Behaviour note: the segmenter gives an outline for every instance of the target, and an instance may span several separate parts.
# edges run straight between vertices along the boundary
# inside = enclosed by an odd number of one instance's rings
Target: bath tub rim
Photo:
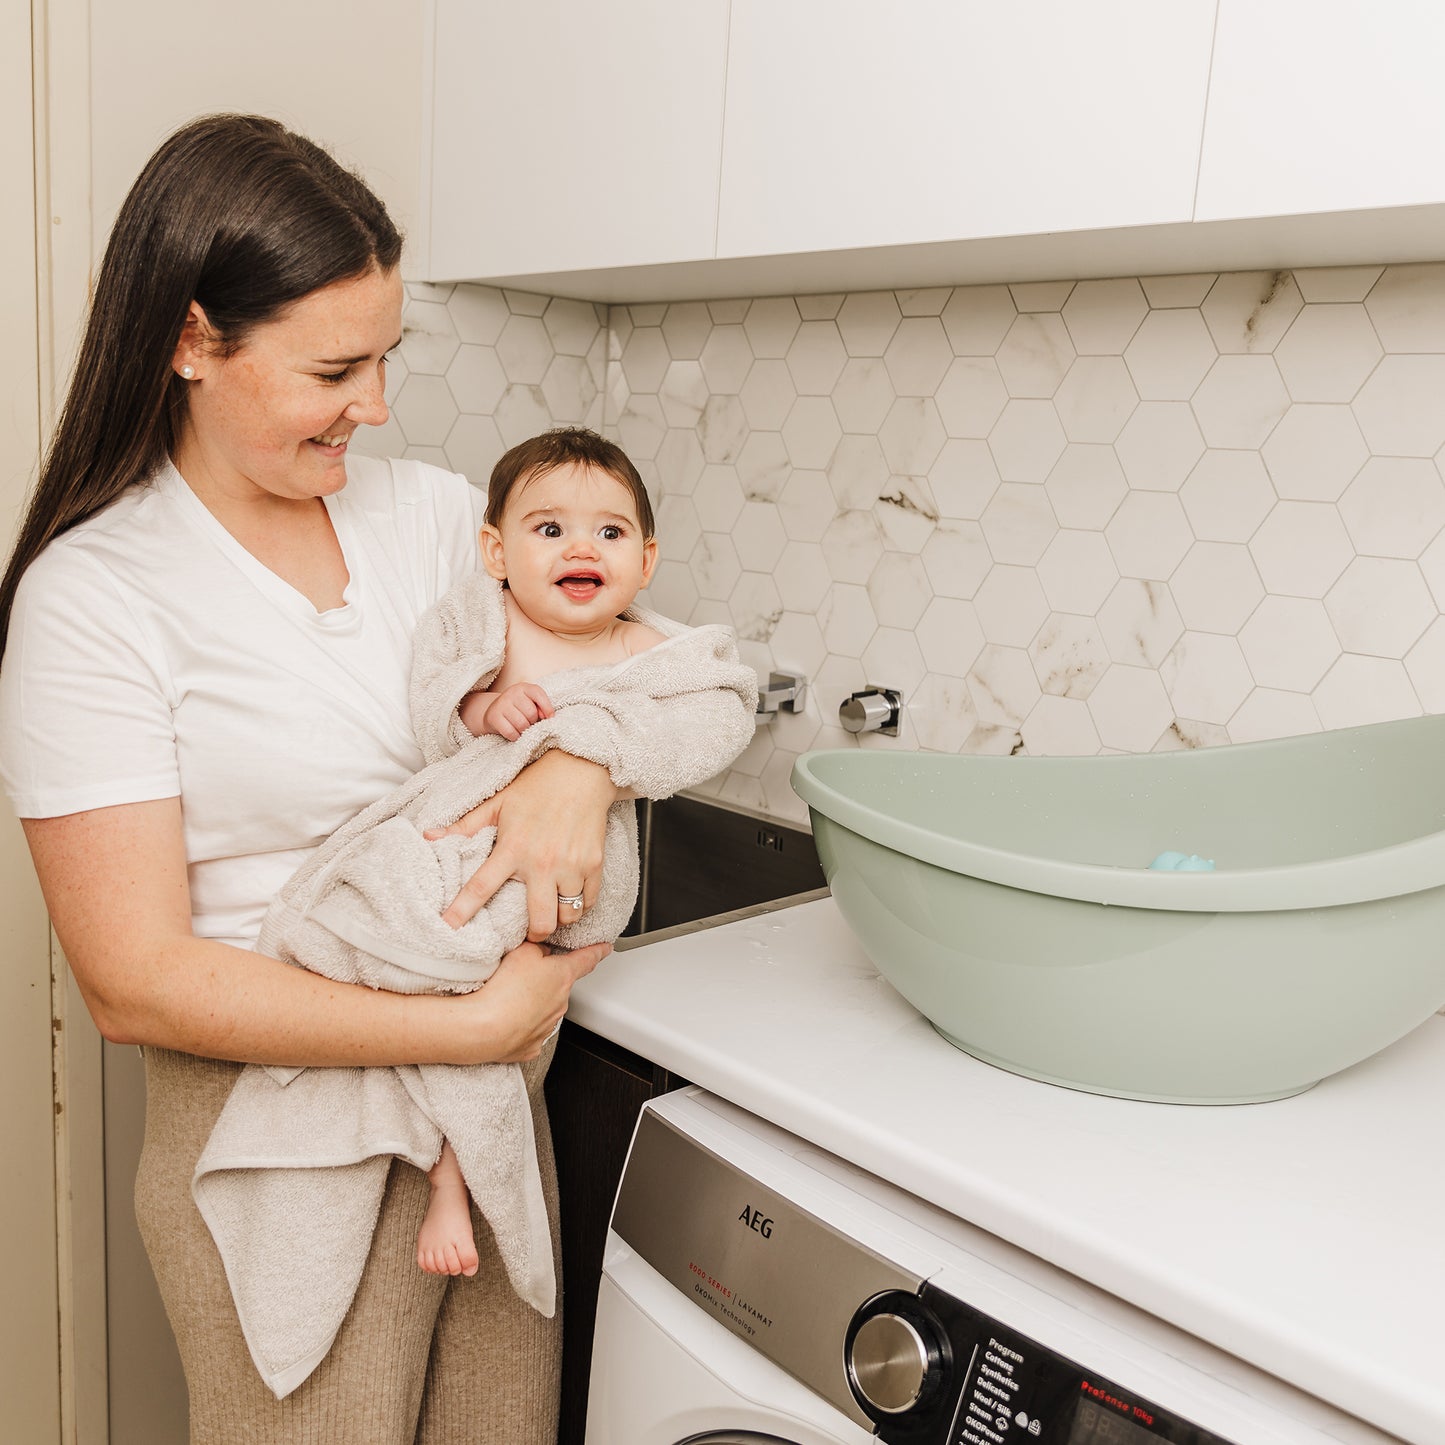
[[[953,756],[914,749],[873,753],[854,748],[823,748],[800,754],[791,773],[792,787],[815,815],[893,851],[950,872],[1017,889],[1100,905],[1208,913],[1286,911],[1339,907],[1408,895],[1445,886],[1445,831],[1338,857],[1270,867],[1199,872],[1175,872],[1086,863],[1027,854],[952,837],[887,814],[848,796],[816,773],[818,762],[830,758],[868,759],[858,766],[873,767],[912,756],[936,760]],[[1017,766],[1065,759],[979,757],[989,765]],[[1298,739],[1278,739],[1226,746],[1261,750]],[[1160,755],[1100,755],[1100,763]],[[1363,728],[1336,731],[1335,738],[1392,724],[1373,724]],[[827,832],[814,826],[821,843]]]

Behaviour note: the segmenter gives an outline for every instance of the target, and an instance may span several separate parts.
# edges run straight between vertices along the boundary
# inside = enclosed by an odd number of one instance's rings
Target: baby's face
[[[643,536],[629,487],[605,472],[572,464],[524,481],[511,491],[499,527],[483,526],[481,537],[484,565],[493,577],[506,580],[515,601],[531,620],[561,635],[586,636],[623,612],[647,584],[656,562],[656,540]]]

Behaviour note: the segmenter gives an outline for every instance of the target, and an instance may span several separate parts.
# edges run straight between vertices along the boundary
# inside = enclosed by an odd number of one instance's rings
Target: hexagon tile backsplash
[[[1140,278],[608,307],[476,286],[411,286],[403,353],[391,382],[394,416],[367,449],[425,457],[484,481],[503,447],[552,424],[583,421],[617,438],[638,464],[657,503],[660,557],[650,605],[681,620],[731,622],[756,668],[801,670],[813,684],[804,714],[780,714],[711,791],[779,817],[806,817],[787,780],[799,751],[860,741],[836,725],[839,702],[869,682],[904,692],[903,736],[861,745],[1043,754],[1137,751],[1251,740],[1445,710],[1445,264]]]

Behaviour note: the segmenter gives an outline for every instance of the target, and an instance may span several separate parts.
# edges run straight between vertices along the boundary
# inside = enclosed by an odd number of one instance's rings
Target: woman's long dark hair
[[[161,144],[137,179],[118,214],[101,266],[71,385],[0,587],[0,658],[18,582],[28,566],[50,541],[115,500],[127,487],[152,475],[175,447],[186,416],[187,384],[171,371],[175,351],[193,299],[203,308],[218,347],[232,353],[254,326],[277,317],[287,306],[327,284],[398,265],[403,240],[377,196],[322,148],[265,117],[227,114],[204,117],[185,126]]]

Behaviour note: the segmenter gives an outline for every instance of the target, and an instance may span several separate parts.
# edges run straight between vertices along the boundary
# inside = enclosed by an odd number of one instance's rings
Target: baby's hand
[[[511,685],[493,696],[483,712],[481,722],[482,733],[498,735],[508,740],[516,740],[524,730],[538,720],[552,717],[555,711],[545,689],[535,684],[523,682]]]

